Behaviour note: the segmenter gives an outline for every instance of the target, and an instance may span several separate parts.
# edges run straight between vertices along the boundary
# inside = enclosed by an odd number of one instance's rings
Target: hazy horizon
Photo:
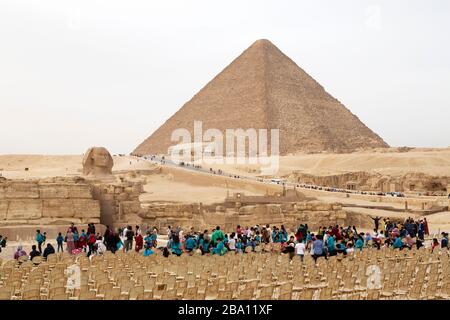
[[[450,29],[450,3],[444,0],[424,1],[340,1],[324,0],[312,2],[298,1],[230,1],[219,3],[203,0],[154,2],[142,1],[57,1],[5,0],[0,3],[0,154],[81,154],[94,145],[107,147],[112,154],[129,153],[197,93],[205,85],[257,39],[267,38],[316,80],[365,124],[392,146],[446,148],[450,146],[450,45],[445,40]]]

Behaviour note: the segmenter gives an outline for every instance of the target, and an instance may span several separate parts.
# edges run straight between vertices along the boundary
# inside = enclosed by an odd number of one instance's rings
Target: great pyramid
[[[360,149],[389,147],[381,138],[367,127],[343,105],[324,90],[324,88],[268,40],[257,40],[209,83],[147,139],[132,153],[137,155],[150,154],[165,154],[174,143],[170,141],[172,132],[179,128],[185,128],[193,132],[194,121],[203,121],[203,129],[216,128],[225,133],[226,129],[250,128],[261,129],[280,129],[280,155],[298,152],[348,152]]]

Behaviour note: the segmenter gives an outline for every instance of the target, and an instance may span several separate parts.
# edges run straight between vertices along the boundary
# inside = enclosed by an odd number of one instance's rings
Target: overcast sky
[[[374,0],[335,1],[227,0],[220,1],[202,0],[127,1],[104,0],[48,1],[0,0],[0,153],[80,154],[92,145],[105,146],[113,153],[129,153],[255,40],[262,38],[269,39],[392,146],[449,147],[450,141],[450,1]]]

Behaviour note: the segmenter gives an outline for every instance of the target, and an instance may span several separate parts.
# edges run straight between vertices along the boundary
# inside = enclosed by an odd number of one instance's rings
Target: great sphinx
[[[87,176],[108,176],[112,174],[112,170],[114,163],[113,159],[111,155],[107,149],[103,147],[92,147],[86,152],[83,158],[83,174]]]

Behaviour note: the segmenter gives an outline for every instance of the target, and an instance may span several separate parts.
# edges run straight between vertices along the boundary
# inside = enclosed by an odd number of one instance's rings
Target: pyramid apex
[[[269,45],[273,46],[273,44],[270,40],[266,39],[259,39],[255,41],[252,45],[252,46],[259,45]]]

